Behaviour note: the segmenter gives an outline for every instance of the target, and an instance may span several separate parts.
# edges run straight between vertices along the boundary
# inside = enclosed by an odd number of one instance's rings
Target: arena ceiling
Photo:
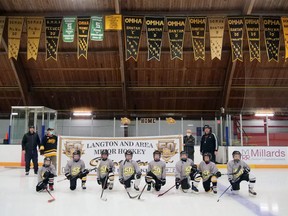
[[[45,60],[45,31],[42,27],[42,31],[37,60],[28,60],[26,51],[27,39],[26,25],[24,23],[18,60],[8,59],[7,50],[7,23],[4,30],[2,42],[0,46],[0,112],[4,114],[10,112],[11,106],[30,105],[41,105],[57,110],[61,113],[66,114],[74,110],[85,109],[92,110],[98,116],[107,118],[115,116],[213,116],[219,113],[220,107],[224,107],[230,113],[250,112],[259,109],[269,109],[284,113],[288,103],[288,64],[285,60],[285,51],[284,40],[282,30],[280,40],[280,62],[268,61],[264,40],[263,26],[261,29],[261,63],[256,61],[250,62],[246,32],[243,45],[244,61],[232,63],[229,33],[226,21],[223,43],[222,60],[211,60],[208,28],[206,34],[206,43],[205,60],[194,60],[190,33],[187,23],[184,44],[184,55],[183,60],[170,60],[170,55],[167,28],[164,29],[161,57],[160,61],[153,60],[147,61],[147,41],[145,27],[143,28],[139,54],[137,62],[131,59],[125,62],[124,53],[124,36],[123,31],[105,31],[103,42],[89,41],[88,58],[77,58],[77,48],[76,43],[64,43],[59,39],[58,60]],[[183,16],[197,15],[214,16],[254,15],[267,16],[275,16],[288,15],[288,0],[208,0],[204,1],[194,0],[136,0],[45,0],[41,1],[25,0],[0,0],[0,16],[40,16],[47,17],[72,15],[77,16],[88,16],[103,14],[144,15]]]

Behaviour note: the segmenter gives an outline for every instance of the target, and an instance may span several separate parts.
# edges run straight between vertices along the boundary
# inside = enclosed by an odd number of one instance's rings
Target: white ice
[[[173,189],[162,197],[157,197],[158,192],[144,192],[141,200],[135,199],[130,199],[116,177],[113,191],[108,190],[104,192],[107,202],[100,200],[101,189],[96,181],[95,176],[89,176],[87,182],[87,189],[82,191],[79,179],[76,191],[70,191],[69,186],[69,181],[58,182],[56,181],[65,178],[59,175],[55,180],[55,189],[52,193],[56,199],[54,202],[48,203],[49,196],[47,192],[36,192],[35,187],[37,183],[37,176],[30,171],[30,176],[24,176],[24,169],[8,168],[0,168],[0,216],[38,215],[45,216],[59,215],[64,216],[71,216],[75,215],[80,216],[99,215],[104,216],[125,215],[148,216],[193,215],[219,215],[223,216],[228,215],[238,216],[261,215],[265,215],[270,216],[275,215],[288,216],[288,204],[287,200],[288,188],[288,169],[254,169],[253,172],[257,178],[255,190],[258,194],[255,198],[248,195],[248,182],[242,182],[239,196],[233,195],[229,191],[217,202],[218,198],[222,192],[229,184],[227,180],[227,176],[222,176],[219,180],[218,195],[204,193],[202,184],[199,184],[200,193],[198,195],[190,192],[185,194],[180,190]],[[167,183],[161,190],[162,193],[174,184],[174,177],[170,176],[167,179]],[[145,185],[144,179],[142,177],[141,188]],[[132,189],[132,196],[137,193]],[[225,173],[224,169],[220,171]]]

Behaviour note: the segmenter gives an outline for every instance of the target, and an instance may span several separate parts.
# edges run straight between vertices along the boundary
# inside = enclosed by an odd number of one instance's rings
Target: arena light
[[[14,112],[10,114],[13,116],[15,116],[19,114],[15,112]]]
[[[258,117],[264,117],[268,116],[269,117],[273,117],[274,115],[274,113],[256,113],[255,116]]]
[[[86,112],[82,111],[84,112],[78,111],[74,112],[73,111],[73,116],[90,116],[93,114],[90,112]]]

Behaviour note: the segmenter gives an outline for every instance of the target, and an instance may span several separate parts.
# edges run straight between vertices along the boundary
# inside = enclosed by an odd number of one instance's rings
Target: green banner
[[[64,17],[63,22],[63,30],[62,28],[63,34],[63,42],[65,42],[70,43],[74,41],[75,30],[76,24],[76,17]]]
[[[90,35],[90,39],[93,41],[103,41],[104,37],[103,22],[103,17],[101,16],[92,16],[91,19]]]

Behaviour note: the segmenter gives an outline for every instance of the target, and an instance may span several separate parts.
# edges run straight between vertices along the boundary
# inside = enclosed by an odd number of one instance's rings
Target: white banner
[[[58,174],[64,174],[64,168],[68,160],[72,157],[72,153],[76,150],[80,150],[82,152],[81,159],[85,161],[86,168],[94,168],[98,163],[100,156],[101,150],[106,149],[109,151],[109,158],[113,160],[115,165],[115,173],[118,174],[119,164],[125,159],[124,152],[129,149],[133,151],[133,160],[137,161],[143,173],[146,172],[147,166],[150,161],[153,160],[153,153],[156,149],[162,152],[162,158],[166,163],[166,169],[167,173],[174,173],[174,168],[176,163],[179,159],[179,153],[182,149],[182,142],[183,138],[182,135],[175,135],[171,136],[145,137],[118,137],[113,138],[95,137],[82,137],[60,136],[59,143],[59,152],[58,150],[59,157]]]
[[[228,159],[230,160],[234,159],[232,157],[232,152],[236,150],[240,151],[242,155],[242,159],[248,164],[261,164],[282,165],[287,165],[288,163],[288,147],[248,147],[244,147],[240,146],[242,147],[229,147],[228,150]]]

